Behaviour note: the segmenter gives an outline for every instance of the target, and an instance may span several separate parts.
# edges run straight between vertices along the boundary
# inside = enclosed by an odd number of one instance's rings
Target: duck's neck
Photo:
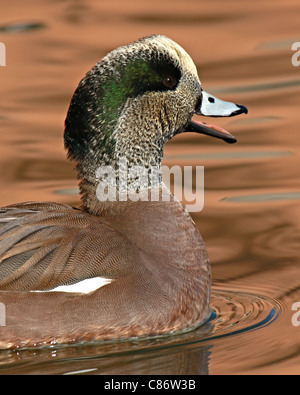
[[[76,167],[80,181],[80,191],[84,208],[86,211],[94,213],[105,206],[107,201],[111,201],[126,200],[126,192],[138,193],[142,191],[146,191],[153,188],[159,188],[162,182],[161,165],[163,154],[163,148],[165,143],[174,132],[169,123],[163,122],[163,117],[154,123],[153,121],[148,124],[147,119],[144,115],[137,117],[136,113],[131,112],[136,108],[132,105],[125,109],[122,113],[113,132],[105,140],[100,147],[95,144],[91,145],[90,152],[78,163]],[[134,118],[135,122],[128,122]]]
[[[162,181],[160,168],[158,167],[148,172],[148,168],[144,170],[144,174],[136,177],[134,175],[136,171],[135,167],[125,168],[114,171],[112,177],[111,175],[107,176],[100,173],[102,169],[99,170],[99,178],[84,178],[80,181],[79,185],[82,204],[85,211],[95,214],[103,212],[114,206],[112,203],[117,202],[135,201],[140,200],[146,201],[152,198],[151,193],[155,200],[160,200],[161,198]]]
[[[132,201],[145,199],[149,191],[160,190],[162,183],[161,163],[163,153],[162,146],[148,141],[146,150],[139,139],[139,146],[133,141],[127,145],[124,143],[115,144],[113,152],[109,155],[105,152],[96,159],[88,160],[77,164],[76,167],[80,181],[80,193],[84,209],[89,212],[94,213],[100,212],[111,206],[110,202],[132,200]]]

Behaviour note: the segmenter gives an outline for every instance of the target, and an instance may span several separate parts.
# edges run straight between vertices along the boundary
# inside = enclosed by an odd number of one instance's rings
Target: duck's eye
[[[169,75],[170,76],[165,77],[163,83],[164,81],[164,85],[169,88],[173,88],[177,83],[177,79],[173,76]]]

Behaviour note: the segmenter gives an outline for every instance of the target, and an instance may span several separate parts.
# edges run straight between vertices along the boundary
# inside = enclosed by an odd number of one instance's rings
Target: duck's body
[[[40,203],[18,206],[1,215],[9,215],[9,224],[15,222],[16,227],[2,234],[17,247],[8,249],[10,256],[5,262],[13,270],[11,274],[4,270],[7,279],[1,283],[1,300],[6,306],[6,327],[1,328],[0,345],[27,346],[52,342],[66,342],[82,340],[123,338],[135,336],[156,335],[195,327],[207,319],[209,311],[210,274],[209,262],[201,236],[189,216],[177,202],[141,202],[129,203],[113,209],[109,213],[99,216],[88,214],[70,207]],[[32,292],[36,290],[49,290],[63,284],[78,283],[85,279],[103,277],[113,280],[110,283],[88,294],[60,292]],[[29,253],[26,261],[17,258]],[[8,245],[1,248],[2,255]]]
[[[0,348],[19,347],[78,341],[152,336],[187,330],[202,324],[209,317],[210,288],[211,284],[209,260],[202,238],[189,215],[176,199],[152,201],[100,201],[97,197],[97,179],[94,174],[100,166],[115,165],[124,154],[130,166],[139,165],[147,169],[154,165],[160,167],[163,145],[176,134],[192,128],[211,134],[215,132],[189,120],[196,110],[200,112],[205,97],[191,59],[176,43],[162,36],[152,36],[114,51],[92,69],[82,81],[74,95],[66,121],[65,144],[71,158],[76,161],[83,205],[81,210],[54,203],[24,203],[2,208],[0,215],[0,302],[5,312],[5,326],[0,326]],[[233,115],[246,111],[244,107],[233,105],[224,115]],[[109,279],[108,283],[100,288],[98,278]],[[151,191],[149,184],[145,190],[147,194]],[[158,188],[163,190],[164,184],[160,182]],[[83,283],[88,289],[79,288]],[[109,89],[113,97],[107,97]],[[117,167],[117,190],[119,172]],[[129,185],[135,181],[128,179]],[[139,83],[139,74],[143,82]],[[130,78],[134,75],[134,83]]]

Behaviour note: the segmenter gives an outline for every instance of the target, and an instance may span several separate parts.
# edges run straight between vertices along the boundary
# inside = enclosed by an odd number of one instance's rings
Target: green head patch
[[[93,68],[80,83],[72,98],[65,125],[65,146],[68,150],[71,158],[77,160],[93,154],[102,150],[108,151],[113,149],[114,141],[110,138],[117,121],[128,98],[134,98],[149,91],[175,90],[181,77],[180,67],[165,53],[159,53],[156,48],[146,51],[142,48],[135,52],[131,50],[126,53],[126,46],[112,52]]]

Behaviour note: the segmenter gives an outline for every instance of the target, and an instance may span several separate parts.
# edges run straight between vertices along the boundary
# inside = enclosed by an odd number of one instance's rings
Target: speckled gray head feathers
[[[195,66],[189,55],[175,42],[163,36],[156,35],[141,39],[125,46],[113,50],[91,69],[80,83],[73,96],[66,121],[65,136],[65,146],[68,150],[70,159],[81,162],[80,170],[86,173],[88,167],[91,172],[98,166],[115,163],[119,156],[126,156],[130,162],[146,166],[150,164],[159,164],[162,156],[163,145],[183,128],[195,112],[195,108],[201,94],[201,87]]]

